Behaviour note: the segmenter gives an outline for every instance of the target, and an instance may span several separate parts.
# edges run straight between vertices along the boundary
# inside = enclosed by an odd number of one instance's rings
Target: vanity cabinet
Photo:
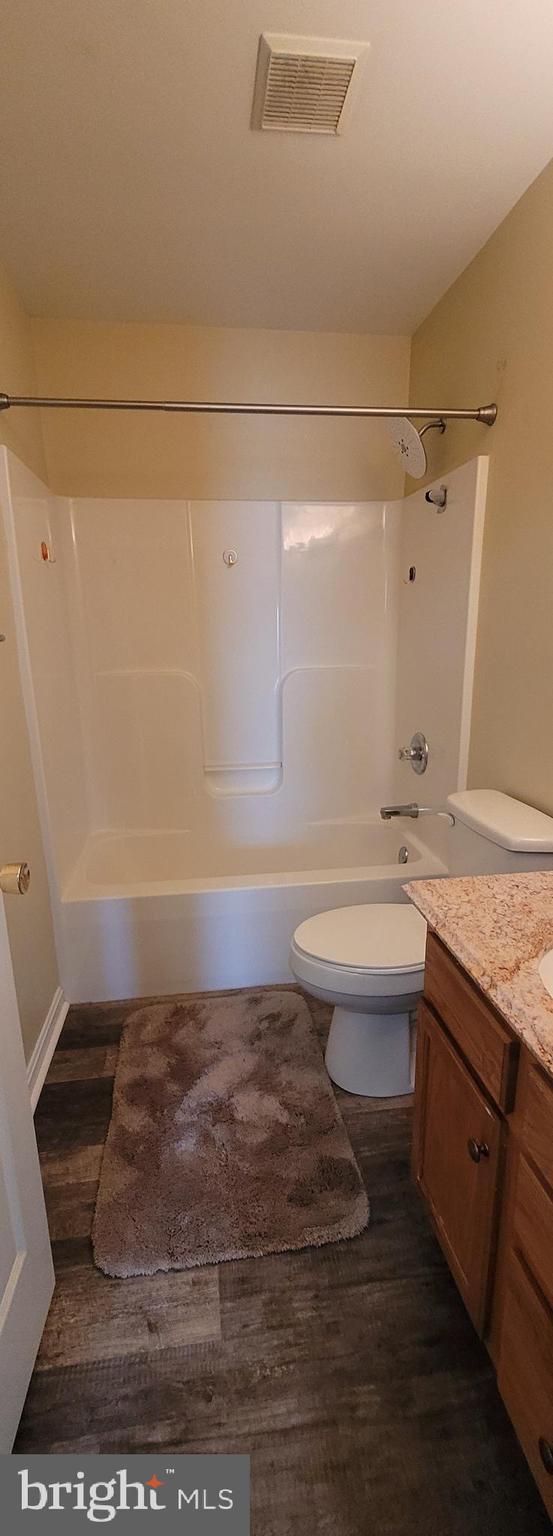
[[[549,1512],[553,1517],[553,1085],[526,1051],[522,1054],[515,1108],[509,1127],[509,1150],[506,1191],[494,1305],[493,1340],[499,1388]]]
[[[547,1508],[553,1518],[553,1083],[434,933],[428,933],[424,994],[418,1017],[413,1154],[413,1174],[467,1309],[495,1364],[500,1391]]]
[[[426,1005],[420,1007],[417,1052],[417,1109],[414,1160],[415,1178],[425,1199],[438,1236],[478,1333],[483,1333],[487,1315],[491,1277],[491,1259],[495,1233],[501,1150],[501,1121]]]

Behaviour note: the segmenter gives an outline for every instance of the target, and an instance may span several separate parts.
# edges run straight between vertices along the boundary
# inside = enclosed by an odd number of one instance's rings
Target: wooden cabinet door
[[[501,1123],[435,1018],[424,1004],[420,1006],[418,1025],[413,1173],[427,1204],[438,1237],[475,1326],[481,1335],[486,1324],[494,1242],[501,1145]]]
[[[511,1249],[507,1264],[498,1364],[498,1386],[549,1513],[553,1520],[553,1314],[529,1271],[515,1251]]]

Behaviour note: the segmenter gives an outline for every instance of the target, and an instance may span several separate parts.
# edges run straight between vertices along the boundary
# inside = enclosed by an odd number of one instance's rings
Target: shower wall
[[[0,451],[0,491],[8,551],[21,674],[44,844],[53,896],[57,896],[76,861],[91,827],[81,715],[69,604],[72,552],[68,501],[57,497],[13,454],[2,447]],[[57,908],[53,900],[53,919],[56,928]]]
[[[202,826],[207,845],[291,841],[305,820],[361,817],[380,800],[389,777],[393,740],[393,675],[395,644],[395,584],[390,576],[397,553],[398,514],[380,504],[312,505],[269,502],[197,502],[76,499],[65,508],[72,532],[71,621],[81,701],[92,828],[168,830]]]
[[[157,501],[57,498],[11,454],[6,454],[4,503],[35,768],[54,896],[62,894],[90,835],[100,831],[192,831],[201,838],[206,874],[217,874],[217,857],[227,849],[245,847],[270,848],[294,843],[308,822],[353,821],[372,815],[389,793],[393,756],[400,504]]]
[[[415,731],[422,730],[430,745],[428,769],[423,777],[415,777],[408,763],[394,759],[393,789],[398,802],[412,799],[439,806],[452,791],[466,787],[471,718],[488,465],[488,457],[480,456],[448,473],[436,486],[445,483],[448,501],[444,512],[426,502],[426,487],[413,492],[403,503],[404,513],[401,520],[398,595],[398,653],[396,715],[397,741],[406,746]]]

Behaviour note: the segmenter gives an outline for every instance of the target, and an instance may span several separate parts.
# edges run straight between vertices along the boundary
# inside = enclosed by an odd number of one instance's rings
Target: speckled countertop
[[[549,1074],[553,1077],[553,999],[544,987],[538,972],[538,965],[545,952],[553,947],[553,873],[539,873],[471,876],[408,882],[404,887],[410,898],[442,941],[485,993]]]

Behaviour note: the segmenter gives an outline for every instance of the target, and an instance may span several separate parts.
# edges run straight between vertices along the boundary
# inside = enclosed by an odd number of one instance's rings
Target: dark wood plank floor
[[[37,1110],[36,1123],[57,1276],[56,1289],[15,1445],[16,1452],[242,1451],[252,1454],[253,1536],[457,1536],[540,1536],[551,1528],[500,1401],[486,1352],[476,1337],[408,1177],[411,1106],[405,1101],[371,1101],[336,1093],[371,1197],[373,1218],[367,1232],[349,1243],[144,1279],[111,1281],[94,1268],[89,1237],[104,1140],[108,1126],[120,1027],[135,1003],[71,1008]],[[309,1001],[321,1034],[328,1024],[326,1009]]]

